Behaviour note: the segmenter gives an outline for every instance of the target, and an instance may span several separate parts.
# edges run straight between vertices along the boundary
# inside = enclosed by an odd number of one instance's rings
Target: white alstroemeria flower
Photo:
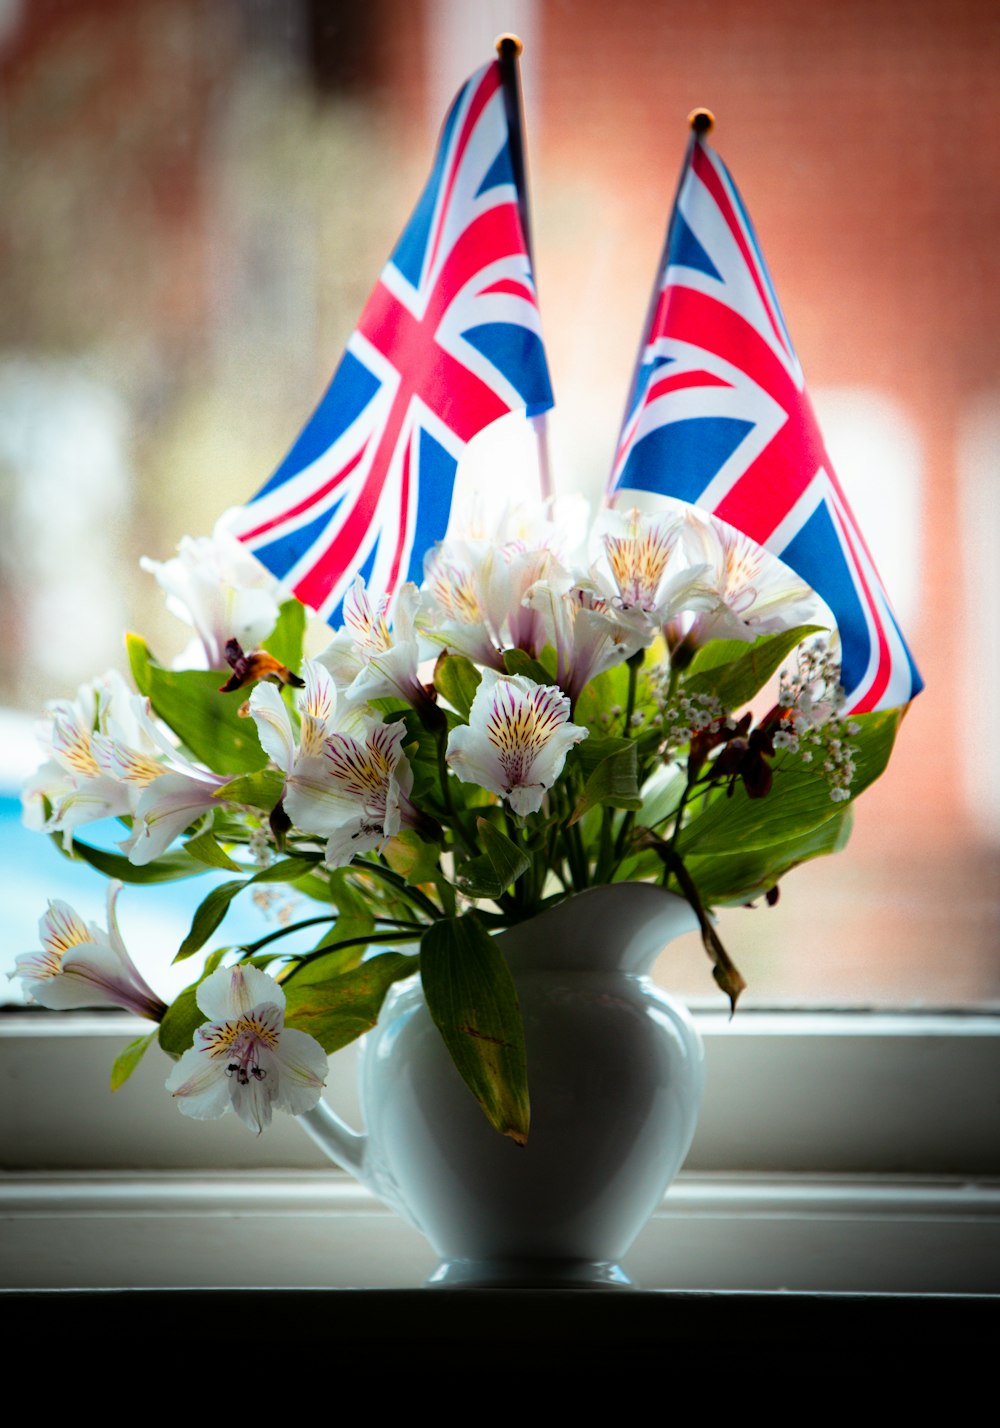
[[[114,672],[81,687],[74,701],[54,701],[48,705],[49,723],[39,728],[39,737],[52,756],[26,783],[22,795],[25,823],[39,830],[62,832],[69,847],[75,827],[104,818],[134,814],[142,790],[153,779],[167,771],[162,758],[175,752],[162,734],[155,732],[147,701],[130,693],[120,675]]]
[[[74,700],[54,700],[46,704],[46,721],[37,725],[36,736],[49,757],[25,783],[22,792],[23,818],[27,826],[39,831],[64,831],[69,846],[73,826],[94,819],[129,811],[127,795],[103,775],[92,747],[93,735],[104,727],[109,710],[126,704],[131,695],[123,679],[115,670],[80,687]],[[78,808],[72,816],[60,814],[70,796],[89,785],[95,785],[91,800],[97,811]]]
[[[690,559],[708,565],[704,580],[712,593],[712,601],[702,609],[685,635],[685,644],[694,650],[713,639],[732,639],[752,643],[759,635],[783,631],[803,623],[825,623],[815,594],[775,557],[744,534],[716,519],[691,512],[686,516],[683,537]]]
[[[327,741],[325,754],[327,780],[323,795],[332,815],[337,812],[337,823],[325,830],[329,832],[325,857],[330,867],[345,867],[356,855],[381,847],[404,826],[417,826],[419,817],[408,797],[413,781],[412,770],[401,749],[406,727],[400,722],[383,724],[366,721],[363,739],[336,732]]]
[[[120,1007],[139,1016],[159,1021],[167,1009],[138,972],[125,947],[117,925],[114,907],[122,884],[113,881],[108,887],[108,931],[85,923],[68,903],[52,900],[38,925],[43,950],[18,957],[11,976],[20,977],[28,994],[41,1005],[54,1010],[103,1006]]]
[[[595,580],[578,580],[564,571],[536,583],[527,594],[526,601],[541,617],[547,642],[555,648],[557,659],[556,681],[574,703],[588,682],[599,674],[628,658],[647,642],[645,628],[623,619],[611,599]]]
[[[193,1047],[183,1054],[165,1083],[182,1113],[196,1119],[216,1119],[232,1108],[246,1124],[259,1134],[270,1122],[273,1108],[298,1115],[316,1106],[327,1076],[327,1056],[318,1042],[308,1034],[284,1027],[285,994],[279,984],[265,972],[252,966],[219,969],[199,985],[196,995],[197,1005],[209,1020],[195,1032]]]
[[[271,632],[278,618],[281,591],[278,582],[225,527],[225,515],[217,522],[212,537],[182,537],[177,556],[163,563],[144,557],[140,560],[141,568],[153,574],[167,596],[167,608],[195,630],[198,638],[178,663],[179,667],[195,667],[222,670],[227,667],[225,648],[227,641],[235,637],[246,650],[254,649]]]
[[[494,520],[475,518],[457,535],[452,533],[426,556],[421,628],[434,644],[465,655],[476,663],[504,671],[502,651],[517,647],[536,659],[544,646],[544,627],[539,613],[524,601],[529,589],[556,568],[566,552],[580,543],[586,517],[586,502],[573,496],[560,502],[526,503],[507,508]]]
[[[285,702],[273,686],[257,685],[250,698],[250,712],[257,725],[262,746],[285,776],[284,808],[295,827],[328,838],[326,857],[330,866],[344,866],[357,854],[379,847],[405,823],[416,823],[417,816],[408,799],[413,773],[401,750],[406,728],[401,722],[384,724],[361,713],[356,707],[338,716],[336,687],[328,671],[316,661],[304,661],[303,670],[306,686],[299,698],[301,728],[298,746]]]
[[[707,609],[717,602],[713,588],[707,581],[712,567],[707,563],[679,566],[683,520],[661,516],[645,515],[636,508],[624,513],[609,511],[604,513],[604,553],[614,586],[612,602],[626,624],[633,625],[642,645],[649,644],[662,627],[684,610]]]
[[[152,862],[168,849],[172,843],[203,815],[224,806],[214,794],[228,781],[228,777],[195,768],[192,764],[190,773],[173,772],[163,768],[160,775],[145,786],[137,801],[130,835],[118,844],[133,865],[144,866]]]
[[[67,826],[66,819],[80,821],[81,808],[92,818],[123,812],[131,813],[134,822],[130,836],[119,844],[134,865],[144,865],[154,860],[199,816],[220,806],[213,794],[228,780],[186,760],[169,738],[167,729],[154,718],[148,700],[135,694],[103,720],[104,730],[93,733],[89,750],[100,772],[99,779],[86,781],[57,808],[60,826]],[[108,785],[116,792],[114,808],[106,798],[103,807],[98,806]]]
[[[523,816],[539,810],[545,791],[553,785],[561,773],[568,750],[588,735],[588,730],[570,723],[570,701],[557,687],[540,685],[522,676],[502,676],[486,668],[471,708],[468,725],[454,728],[449,737],[446,758],[460,780],[474,783],[507,799],[514,811]]]
[[[486,542],[449,540],[433,547],[426,556],[419,629],[433,644],[465,656],[480,665],[503,671],[503,626],[507,605],[490,606],[489,595],[497,592],[482,579],[483,570],[493,558],[493,548]]]
[[[419,600],[417,588],[411,581],[403,585],[396,598],[391,629],[388,620],[388,597],[383,596],[373,606],[362,577],[358,576],[343,602],[344,626],[316,660],[331,673],[350,704],[388,697],[401,697],[418,708],[429,698],[418,674],[421,652],[415,621]]]

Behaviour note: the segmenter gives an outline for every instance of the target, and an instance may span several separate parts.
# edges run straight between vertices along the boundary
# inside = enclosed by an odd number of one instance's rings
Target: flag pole
[[[700,107],[691,111],[687,118],[690,134],[673,203],[670,210],[671,216],[657,268],[653,286],[642,329],[631,382],[620,427],[620,432],[624,430],[636,393],[636,389],[642,364],[642,358],[659,300],[661,281],[664,276],[669,255],[674,225],[679,209],[680,191],[689,168],[692,151],[697,140],[710,132],[715,122],[715,115],[707,108]],[[608,491],[606,495],[606,504],[613,507],[617,498],[617,493]]]
[[[534,275],[535,269],[527,185],[523,106],[518,61],[523,49],[523,42],[515,34],[505,33],[497,38],[496,43],[509,137],[509,145],[520,219],[528,257]],[[537,446],[540,489],[544,501],[553,495],[546,414],[542,413],[529,418],[535,432]]]

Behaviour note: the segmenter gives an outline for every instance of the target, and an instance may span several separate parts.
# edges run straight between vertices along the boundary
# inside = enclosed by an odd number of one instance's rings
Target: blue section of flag
[[[663,471],[671,472],[670,495],[694,504],[721,467],[730,457],[753,427],[749,422],[723,417],[703,417],[667,423],[654,429],[633,447],[620,479],[621,486],[653,492],[663,492]]]
[[[676,360],[664,355],[657,355],[637,368],[634,384],[626,414],[626,420],[635,412],[636,408],[648,391],[652,374],[661,367]]]
[[[484,356],[510,383],[519,394],[529,416],[548,410],[554,402],[542,342],[538,335],[530,329],[516,326],[510,323],[489,323],[479,325],[462,333],[463,339]]]
[[[289,452],[274,474],[257,495],[256,500],[276,488],[321,457],[361,413],[379,390],[380,384],[377,378],[349,352],[345,352],[321,401]]]
[[[418,286],[422,277],[425,254],[454,130],[457,122],[463,90],[453,103],[445,120],[430,178],[403,233],[389,258],[414,288]]]
[[[690,229],[681,212],[676,210],[671,231],[668,265],[673,266],[677,265],[703,272],[708,276],[721,282],[722,276],[701,244]]]
[[[450,512],[453,489],[458,463],[425,429],[420,435],[419,450],[419,463],[424,479],[434,494],[434,500],[422,503],[418,508],[410,565],[405,578],[419,584],[423,578],[423,563],[425,554],[445,533]]]
[[[854,689],[864,677],[869,663],[871,648],[869,630],[839,536],[827,507],[820,504],[784,549],[781,559],[795,571],[809,570],[812,574],[811,585],[834,613],[841,636],[841,683],[845,689]]]
[[[266,544],[254,547],[254,555],[280,579],[305,555],[316,541],[322,538],[330,522],[333,511],[328,508],[319,516],[309,523],[291,531]]]
[[[480,185],[476,195],[478,197],[496,187],[506,184],[513,185],[515,181],[509,145],[504,145],[497,154],[492,165]]]

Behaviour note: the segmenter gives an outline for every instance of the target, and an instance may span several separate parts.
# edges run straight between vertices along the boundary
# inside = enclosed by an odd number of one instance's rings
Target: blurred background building
[[[137,558],[169,556],[181,534],[208,532],[219,512],[250,497],[277,464],[318,398],[424,180],[446,103],[504,29],[521,33],[538,284],[558,408],[552,419],[556,484],[599,494],[605,479],[694,105],[716,112],[714,139],[748,202],[837,467],[865,527],[928,687],[908,715],[890,774],[860,802],[853,844],[840,858],[796,871],[777,909],[724,913],[723,934],[750,983],[752,1001],[957,1005],[1000,998],[1000,754],[989,723],[998,703],[1000,488],[1000,10],[989,0],[842,0],[828,7],[781,0],[617,0],[160,0],[0,0],[0,502],[0,706],[31,712],[113,662],[122,666],[121,630],[139,627],[167,657],[183,644]],[[661,973],[693,996],[713,994],[701,951],[693,945]]]

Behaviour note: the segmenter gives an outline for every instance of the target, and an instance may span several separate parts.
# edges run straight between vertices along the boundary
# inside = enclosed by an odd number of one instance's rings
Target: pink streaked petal
[[[280,985],[262,969],[247,965],[220,969],[213,973],[199,985],[196,995],[197,1005],[210,1021],[222,1023],[237,1020],[264,1006],[276,1008],[280,1016],[284,1015],[285,995]]]
[[[184,1053],[167,1078],[166,1088],[177,1101],[178,1109],[185,1115],[195,1119],[214,1119],[223,1115],[231,1104],[229,1083],[224,1070],[201,1052],[193,1048]]]
[[[275,1107],[295,1115],[301,1114],[317,1104],[328,1073],[328,1058],[320,1045],[312,1036],[292,1028],[288,1028],[283,1031],[279,1048],[274,1058],[280,1065],[279,1092],[274,1101]]]
[[[50,900],[47,911],[39,921],[39,934],[44,949],[58,960],[73,947],[93,941],[91,931],[76,911],[68,904],[60,900]]]

